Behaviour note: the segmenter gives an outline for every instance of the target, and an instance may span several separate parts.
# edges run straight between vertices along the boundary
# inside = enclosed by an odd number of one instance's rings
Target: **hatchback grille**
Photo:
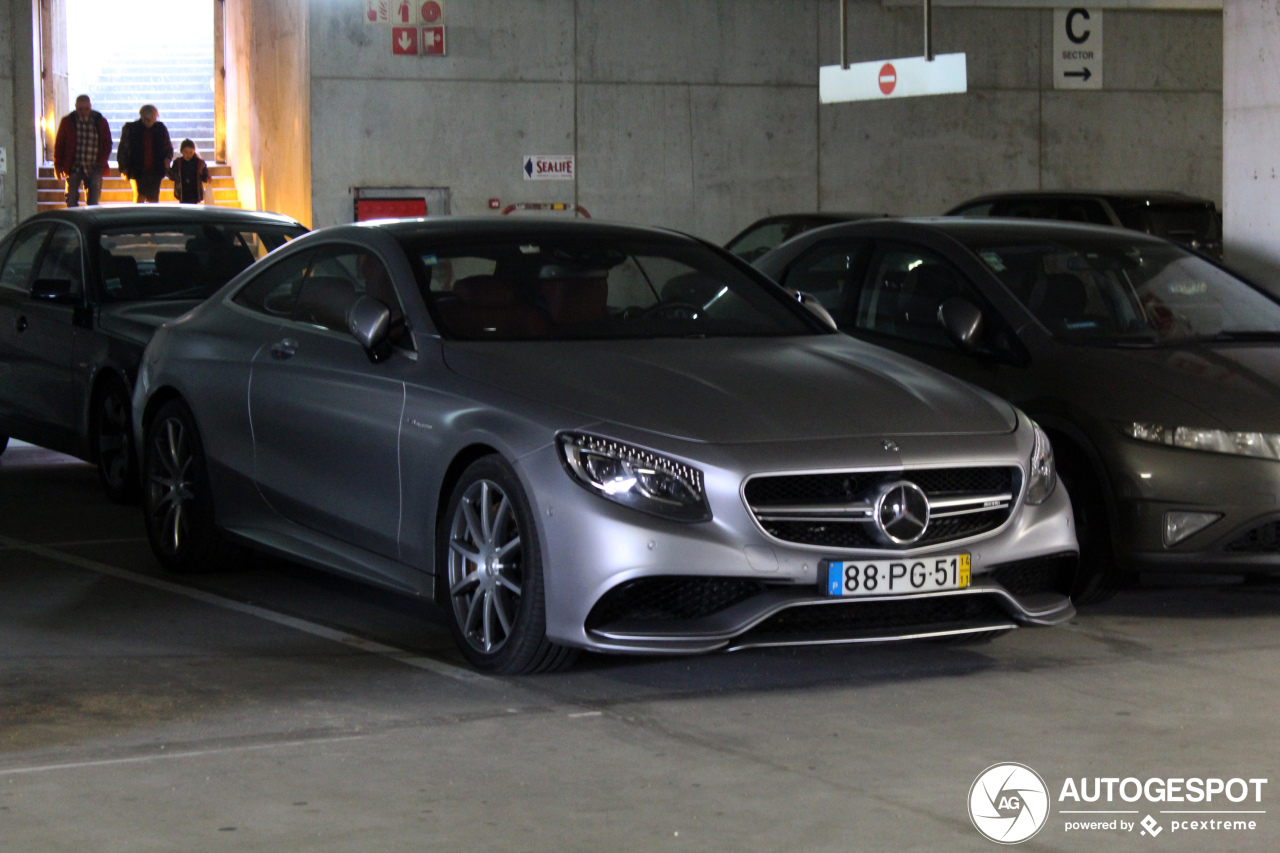
[[[1001,564],[992,568],[990,576],[1013,595],[1028,595],[1037,593],[1052,592],[1068,595],[1074,582],[1079,559],[1073,552]]]
[[[1225,550],[1232,552],[1259,553],[1275,553],[1280,552],[1280,521],[1273,521],[1255,527],[1238,537],[1226,546]]]
[[[769,475],[752,477],[743,489],[746,502],[754,517],[770,535],[783,541],[814,546],[851,549],[894,547],[879,539],[873,516],[874,503],[882,488],[899,480],[914,483],[926,493],[931,505],[931,520],[922,537],[904,547],[924,547],[975,536],[998,528],[1009,518],[1021,486],[1021,470],[1013,467],[982,467],[895,471],[860,471],[818,474]]]
[[[647,577],[626,582],[606,592],[593,608],[588,617],[586,627],[590,630],[618,621],[656,621],[697,619],[715,614],[766,591],[766,584],[751,579],[704,577]]]

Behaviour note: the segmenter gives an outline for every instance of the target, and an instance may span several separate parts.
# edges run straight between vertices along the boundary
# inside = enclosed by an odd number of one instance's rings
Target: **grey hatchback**
[[[756,262],[759,269],[790,288],[813,293],[848,334],[885,346],[1001,395],[1022,408],[1048,431],[1075,507],[1082,565],[1076,601],[1095,599],[1139,570],[1271,573],[1280,571],[1280,309],[1276,299],[1217,265],[1170,242],[1122,229],[1027,220],[947,218],[840,224],[805,233]]]
[[[137,472],[131,440],[129,410],[134,379],[143,349],[157,325],[189,310],[261,256],[308,229],[284,216],[222,208],[143,205],[81,208],[44,213],[30,218],[0,242],[0,453],[12,437],[96,463],[106,494],[116,501],[132,501],[137,496]]]

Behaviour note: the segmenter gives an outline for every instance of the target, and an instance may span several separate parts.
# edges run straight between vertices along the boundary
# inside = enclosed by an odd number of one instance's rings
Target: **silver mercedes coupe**
[[[1068,619],[1078,552],[1068,497],[1058,481],[1044,432],[1009,403],[921,364],[838,333],[801,301],[721,249],[675,232],[595,223],[486,217],[382,222],[329,228],[295,240],[244,272],[201,306],[160,328],[145,352],[133,404],[149,538],[159,562],[176,573],[216,569],[247,546],[417,596],[445,607],[460,650],[476,668],[501,674],[566,667],[579,649],[626,653],[695,653],[766,646],[991,635],[1023,625],[1052,625]]]

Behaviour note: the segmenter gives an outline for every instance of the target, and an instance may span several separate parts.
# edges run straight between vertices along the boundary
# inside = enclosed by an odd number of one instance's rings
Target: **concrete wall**
[[[226,115],[227,160],[231,165],[243,206],[286,213],[309,225],[312,218],[311,177],[311,141],[309,68],[309,0],[225,0]]]
[[[722,241],[759,215],[816,208],[934,213],[979,192],[1028,187],[1158,188],[1221,199],[1222,16],[1218,13],[1106,11],[1104,92],[1054,92],[1051,81],[1052,11],[937,8],[935,42],[937,51],[969,53],[969,95],[819,107],[816,67],[838,61],[838,4],[833,0],[460,0],[448,5],[448,57],[392,57],[389,30],[361,23],[362,0],[311,0],[313,192],[316,225],[351,220],[353,186],[446,186],[452,188],[454,213],[483,213],[488,201],[578,201],[595,217],[664,224]],[[851,0],[851,59],[916,55],[922,50],[919,8],[885,8],[879,0]],[[525,182],[519,171],[521,155],[576,153],[579,178],[575,184]]]
[[[37,111],[35,77],[36,73],[36,7],[32,0],[0,0],[0,146],[6,149],[8,156],[8,174],[0,177],[0,235],[7,232],[19,221],[36,212]]]
[[[1228,0],[1224,8],[1224,52],[1226,59],[1224,74],[1224,227],[1227,261],[1280,290],[1280,196],[1280,55],[1280,3],[1275,0]]]

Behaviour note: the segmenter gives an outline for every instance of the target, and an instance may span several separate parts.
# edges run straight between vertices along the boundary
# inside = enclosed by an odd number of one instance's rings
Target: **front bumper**
[[[1136,571],[1230,573],[1280,572],[1280,462],[1159,446],[1123,439],[1118,447],[1119,458],[1111,469],[1122,472],[1115,483],[1119,526],[1119,558],[1126,567]],[[1177,510],[1219,513],[1223,517],[1176,545],[1166,548],[1163,538],[1165,512]]]
[[[901,552],[855,551],[782,544],[768,537],[748,513],[739,490],[748,472],[795,468],[774,458],[751,459],[752,449],[734,448],[733,459],[715,459],[716,449],[702,446],[697,463],[704,472],[713,519],[691,525],[646,515],[591,494],[567,476],[552,446],[519,459],[518,466],[540,524],[548,636],[557,643],[606,652],[693,653],[764,646],[897,640],[1011,629],[1023,625],[1055,625],[1075,614],[1067,594],[1075,572],[1077,546],[1068,496],[1062,486],[1041,506],[1017,505],[1009,521],[994,532],[957,542]],[[970,553],[973,582],[965,590],[863,599],[830,599],[818,587],[819,566],[824,559],[920,558],[958,552]],[[704,611],[629,613],[622,607],[604,619],[600,609],[625,585],[664,578],[744,587]],[[922,467],[964,458],[966,464],[1012,464],[1009,435],[974,438],[962,455],[956,447],[943,448],[936,459],[904,449],[902,465]],[[822,448],[806,447],[806,461],[816,468],[846,466],[864,454],[846,443],[825,459]],[[865,452],[884,454],[878,439]],[[1048,580],[1024,583],[1031,574]],[[1047,577],[1042,562],[1054,561]]]

